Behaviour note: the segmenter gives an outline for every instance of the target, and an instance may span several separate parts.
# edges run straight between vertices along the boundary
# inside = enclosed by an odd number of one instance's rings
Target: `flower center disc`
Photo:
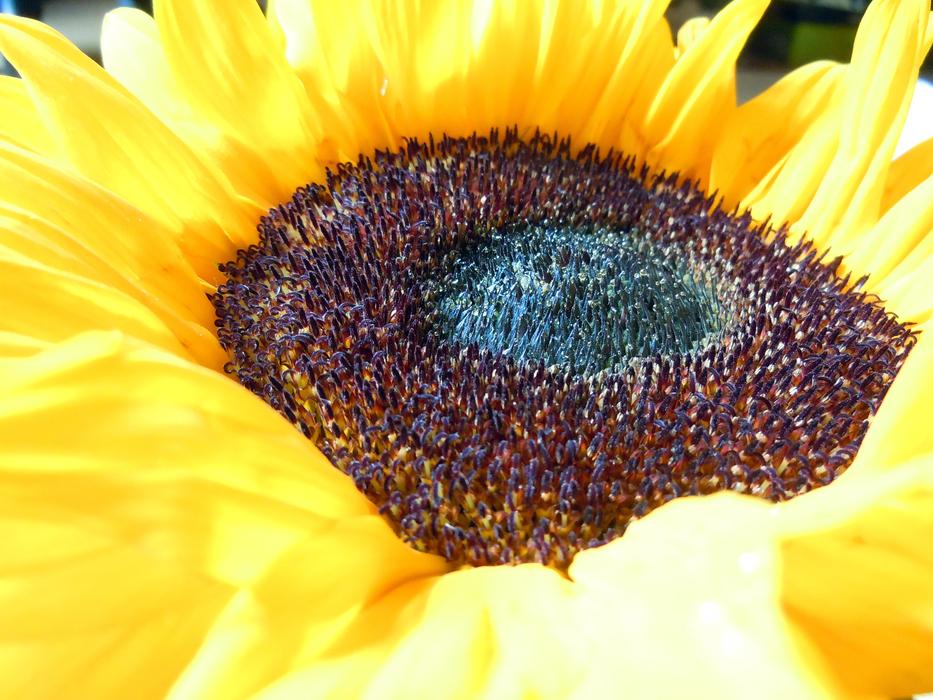
[[[622,536],[629,523],[671,499],[729,489],[781,501],[830,482],[848,467],[884,394],[914,343],[913,332],[838,273],[839,261],[824,263],[809,242],[789,243],[785,234],[723,210],[689,183],[634,167],[632,161],[536,134],[528,141],[509,130],[503,135],[408,143],[404,149],[339,166],[324,186],[307,186],[261,220],[259,242],[221,268],[229,280],[214,295],[219,340],[232,356],[227,370],[298,426],[379,508],[401,537],[413,547],[471,565],[537,561],[565,569],[579,550]]]

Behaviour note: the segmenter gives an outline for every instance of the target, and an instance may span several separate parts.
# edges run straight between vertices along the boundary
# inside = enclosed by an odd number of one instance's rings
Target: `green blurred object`
[[[794,25],[788,50],[787,61],[790,67],[797,67],[809,62],[822,59],[828,59],[840,61],[849,61],[857,27],[846,24],[842,25],[801,21]]]

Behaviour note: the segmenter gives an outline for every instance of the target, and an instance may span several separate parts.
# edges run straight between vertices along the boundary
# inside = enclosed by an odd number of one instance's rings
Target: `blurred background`
[[[746,101],[762,91],[791,69],[817,59],[848,61],[858,23],[870,0],[772,0],[770,7],[748,42],[739,61],[738,83],[739,101]],[[100,60],[99,33],[102,19],[106,12],[116,7],[136,7],[151,13],[152,0],[0,0],[0,12],[14,13],[40,19],[59,30],[91,57]],[[667,17],[675,32],[691,16],[712,16],[728,2],[724,0],[672,0]],[[920,127],[927,138],[933,131],[933,127],[920,122],[933,123],[933,85],[924,82],[918,92],[908,129]],[[927,81],[933,80],[933,58],[928,57],[922,75]],[[12,73],[11,67],[0,58],[0,72]],[[908,141],[917,142],[919,136]]]

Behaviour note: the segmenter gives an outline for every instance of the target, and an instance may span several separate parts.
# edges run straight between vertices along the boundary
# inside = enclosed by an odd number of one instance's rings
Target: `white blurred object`
[[[933,137],[933,83],[921,78],[917,84],[905,125],[898,143],[895,155],[899,155],[916,145]]]

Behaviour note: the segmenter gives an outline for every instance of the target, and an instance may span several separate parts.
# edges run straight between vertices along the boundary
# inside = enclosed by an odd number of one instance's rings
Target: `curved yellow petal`
[[[933,454],[933,431],[929,431],[929,398],[933,389],[933,340],[928,329],[920,334],[918,342],[911,352],[888,392],[866,435],[853,464],[849,470],[853,474],[894,469],[900,465],[925,454]],[[933,304],[933,297],[928,297],[929,304]]]
[[[257,167],[254,155],[248,148],[229,139],[221,127],[199,113],[185,99],[170,70],[154,19],[148,14],[133,8],[118,8],[105,15],[101,35],[101,52],[105,69],[196,151],[202,160],[209,161],[225,175],[238,195],[254,202],[259,209],[265,209],[276,203],[269,195],[269,166]]]
[[[10,141],[22,147],[39,153],[48,152],[53,149],[53,140],[43,124],[23,81],[19,78],[0,76],[0,112],[3,116],[0,126],[0,138]]]
[[[575,634],[579,605],[571,583],[554,571],[539,566],[495,567],[457,571],[440,577],[424,575],[392,587],[381,567],[356,568],[360,556],[350,553],[351,571],[368,572],[363,581],[379,581],[365,606],[337,619],[324,602],[334,597],[330,580],[319,581],[320,572],[307,572],[307,552],[296,552],[295,560],[270,577],[266,585],[234,602],[173,694],[173,700],[210,696],[278,698],[435,698],[442,687],[444,697],[465,699],[525,697],[566,698],[588,663],[590,641]],[[345,533],[350,551],[355,551],[353,533]]]
[[[933,10],[931,10],[928,16],[925,25],[923,43],[926,52],[929,52],[933,46]]]
[[[288,563],[288,573],[303,572],[304,582],[292,576],[282,582],[289,601],[316,605],[339,622],[349,620],[368,594],[366,579],[392,586],[401,578],[445,570],[442,559],[417,554],[398,540],[368,502],[293,427],[262,402],[231,381],[117,334],[84,334],[26,359],[0,359],[0,501],[3,505],[0,550],[0,696],[21,697],[25,689],[37,689],[39,697],[59,697],[78,691],[92,697],[163,697],[191,663],[234,588],[263,580]],[[150,668],[153,653],[158,655],[158,669]],[[145,682],[132,678],[144,669]],[[48,679],[34,678],[43,668]]]
[[[371,122],[377,135],[383,118],[391,133],[387,145],[398,145],[404,137],[422,137],[431,131],[451,133],[487,129],[491,126],[488,103],[481,95],[483,88],[468,78],[484,60],[485,51],[478,34],[495,22],[493,15],[522,16],[536,14],[538,3],[532,2],[500,8],[487,7],[488,12],[482,22],[476,22],[479,3],[398,3],[378,1],[350,3],[344,13],[325,10],[320,3],[314,7],[315,22],[321,22],[320,32],[351,15],[365,43],[356,50],[339,48],[327,42],[325,64],[341,67],[347,59],[355,62],[370,61],[370,68],[354,66],[363,82],[356,86],[344,85],[341,89],[364,110],[371,103],[376,118]],[[503,58],[502,82],[511,83],[514,63],[533,61],[536,50],[526,42],[536,24],[530,24],[516,31],[514,52]]]
[[[647,117],[645,130],[647,142],[654,145],[648,153],[648,164],[670,171],[678,171],[705,184],[709,181],[709,168],[714,148],[728,115],[735,109],[735,62],[747,38],[768,6],[768,0],[735,0],[716,15],[700,38],[681,55],[658,91]]]
[[[81,283],[82,288],[113,287],[107,298],[132,297],[141,303],[146,311],[160,318],[192,356],[208,366],[221,367],[223,356],[213,334],[213,311],[201,282],[164,227],[157,221],[91,182],[58,168],[55,164],[40,156],[9,145],[0,144],[0,178],[6,183],[0,215],[7,223],[0,231],[0,244],[37,263],[57,268],[72,280],[76,274],[84,276],[89,284]],[[89,325],[79,329],[71,323],[65,324],[74,331],[109,327],[102,321],[95,322],[88,309],[75,309]],[[38,334],[57,332],[40,316],[22,319],[31,323]],[[65,311],[73,302],[66,297],[55,301]]]
[[[308,524],[368,509],[351,487],[327,483],[339,476],[329,466],[315,476],[315,457],[307,442],[263,404],[223,378],[115,334],[90,334],[23,359],[0,359],[0,589],[0,694],[4,697],[163,697],[189,662],[232,592],[230,584],[248,580],[291,539],[308,537]],[[284,503],[275,494],[303,501],[301,506]]]
[[[375,101],[376,127],[382,114],[391,132],[389,145],[396,145],[402,137],[425,137],[430,133],[466,133],[511,125],[528,126],[522,118],[535,93],[532,89],[542,35],[544,4],[535,0],[525,3],[449,2],[417,4],[380,1],[352,3],[349,8],[350,18],[345,11],[331,12],[320,3],[314,6],[314,20],[320,34],[348,20],[358,23],[365,41],[361,50],[351,45],[347,48],[328,45],[327,61],[333,51],[336,66],[343,66],[348,57],[353,67],[362,72],[360,87],[369,94],[360,95],[360,107]]]
[[[157,0],[154,5],[158,34],[172,78],[180,94],[196,114],[220,129],[230,151],[245,161],[241,167],[255,169],[254,185],[266,184],[257,203],[267,208],[287,200],[296,188],[318,178],[322,173],[320,166],[323,134],[300,82],[280,51],[258,5],[250,0],[206,0],[194,3],[183,0]],[[198,36],[198,42],[192,42],[190,36]]]
[[[933,464],[928,453],[916,462],[882,476],[848,479],[783,504],[772,505],[730,493],[672,501],[632,526],[621,541],[579,554],[569,572],[576,583],[591,591],[591,636],[614,642],[603,645],[577,695],[581,698],[610,696],[619,675],[645,683],[642,694],[657,697],[705,696],[745,697],[752,681],[755,696],[781,698],[900,697],[933,688],[933,562],[928,545],[933,527]],[[678,674],[663,673],[671,659],[676,659]],[[664,600],[663,604],[639,604],[639,600]],[[625,687],[636,697],[642,687]],[[624,675],[625,663],[633,666],[633,673]],[[611,667],[615,679],[600,670]]]
[[[0,481],[38,503],[47,517],[79,520],[93,518],[96,526],[217,580],[238,585],[256,579],[285,549],[345,518],[372,516],[373,507],[295,428],[260,399],[223,376],[116,333],[86,333],[26,359],[0,359],[0,380],[5,388],[0,403]]]
[[[772,522],[772,506],[756,499],[724,493],[708,497],[676,499],[631,526],[623,538],[606,546],[578,553],[569,571],[586,603],[577,637],[598,640],[584,680],[574,698],[613,696],[620,678],[626,678],[625,693],[635,697],[746,697],[750,693],[759,698],[839,698],[836,681],[819,662],[812,662],[794,629],[786,624],[780,605],[778,541]]]
[[[624,141],[620,133],[640,126],[656,88],[673,64],[673,49],[663,13],[668,2],[661,0],[573,4],[536,1],[512,4],[481,2],[412,4],[367,1],[339,3],[275,0],[269,5],[269,23],[285,41],[286,53],[342,157],[352,159],[372,148],[396,147],[404,137],[443,133],[462,134],[513,125],[559,131],[581,142],[594,142],[606,148],[624,146],[643,152],[641,136]]]
[[[703,499],[680,499],[654,512],[615,543],[577,555],[568,579],[540,566],[488,567],[414,579],[381,592],[359,610],[339,616],[323,615],[316,596],[300,594],[331,585],[317,580],[320,571],[308,572],[302,551],[257,588],[233,603],[172,696],[174,700],[207,696],[279,698],[433,698],[441,687],[450,698],[581,698],[618,696],[620,678],[625,678],[625,694],[637,697],[684,697],[701,690],[704,696],[745,697],[752,677],[757,697],[839,698],[840,680],[820,657],[812,657],[812,641],[803,631],[786,622],[782,608],[780,543],[775,507],[751,498],[727,494]],[[679,673],[668,672],[674,659]]]
[[[928,166],[927,178],[885,212],[880,219],[853,244],[853,252],[846,258],[846,265],[861,275],[869,275],[873,289],[878,290],[887,301],[886,306],[906,320],[920,322],[926,319],[918,311],[933,304],[933,298],[919,292],[907,301],[911,307],[904,306],[887,291],[902,276],[896,272],[904,265],[918,264],[930,255],[929,248],[933,241],[933,167]]]
[[[643,157],[647,151],[643,125],[658,85],[662,83],[674,65],[674,53],[670,30],[664,15],[669,1],[620,2],[620,16],[615,25],[617,36],[597,54],[590,56],[590,63],[581,66],[577,74],[571,74],[563,80],[567,90],[558,96],[550,89],[551,75],[540,75],[538,84],[544,88],[538,91],[543,98],[560,102],[561,110],[551,128],[564,132],[566,123],[575,124],[583,117],[583,129],[577,144],[594,143],[605,149],[612,148]],[[550,61],[553,65],[552,74],[559,74],[565,70],[566,54],[575,51],[575,33],[562,17],[553,31],[564,36],[564,49],[562,53],[553,52]],[[587,82],[589,91],[597,97],[594,103],[565,98],[577,93],[576,86]],[[604,78],[592,69],[592,65],[603,63],[612,67],[612,72]],[[598,35],[603,22],[598,20],[588,31]],[[537,105],[526,118],[532,124],[539,109]],[[591,83],[594,78],[598,78],[605,84]]]
[[[879,0],[871,4],[860,25],[852,55],[837,101],[747,197],[746,202],[760,219],[770,215],[777,221],[794,223],[795,231],[804,232],[819,243],[832,245],[835,252],[850,253],[853,242],[878,218],[888,168],[906,116],[923,53],[923,26],[929,9],[923,0]]]
[[[709,27],[710,19],[704,16],[699,16],[687,20],[677,31],[676,37],[675,58],[679,59],[690,47],[696,43]]]
[[[179,89],[169,69],[163,48],[159,40],[158,29],[152,16],[138,9],[123,7],[110,11],[105,15],[101,29],[101,52],[102,62],[107,72],[131,92],[155,114],[174,126],[179,121],[195,119],[194,110],[179,96]]]
[[[400,123],[403,129],[418,128],[419,132],[445,126],[449,118],[452,131],[486,130],[495,126],[516,123],[527,129],[525,114],[540,92],[533,89],[535,71],[546,59],[538,53],[545,50],[548,9],[543,2],[514,3],[472,2],[458,8],[451,3],[452,11],[436,17],[425,16],[424,20],[435,23],[436,29],[429,33],[413,31],[410,42],[418,53],[434,65],[429,68],[418,68],[419,55],[406,56],[405,40],[388,42],[391,51],[384,61],[390,78],[415,69],[410,88],[395,94],[397,102],[415,101],[421,113]],[[456,115],[443,114],[442,121],[435,121],[432,102],[442,105],[448,95],[456,107]],[[381,36],[389,36],[398,22],[387,16],[381,27]],[[592,8],[583,6],[577,16],[585,18]],[[549,114],[541,113],[542,126],[548,128]],[[612,9],[608,9],[606,19],[611,22]],[[588,51],[584,41],[580,54]],[[607,37],[612,33],[607,22]]]
[[[922,246],[924,250],[922,254],[913,253],[906,261],[912,268],[901,273],[896,270],[878,287],[877,292],[885,301],[885,306],[896,312],[903,318],[928,326],[933,316],[933,246],[933,237],[927,236]],[[909,258],[917,258],[914,262]]]
[[[72,519],[43,506],[40,492],[23,501],[23,492],[0,481],[0,660],[0,694],[12,698],[163,698],[198,646],[208,626],[230,594],[229,590],[126,540],[122,532],[100,528],[93,517]],[[71,499],[83,498],[78,492]]]
[[[785,534],[780,547],[782,600],[789,618],[815,646],[814,662],[826,663],[845,689],[844,696],[902,697],[933,690],[933,550],[929,545],[933,532],[933,454],[928,453],[894,471],[868,479],[846,479],[829,489],[820,489],[787,504],[780,514]]]
[[[397,137],[385,114],[384,89],[388,89],[385,71],[367,34],[361,27],[369,6],[368,0],[348,0],[344,2],[329,2],[325,0],[273,0],[268,7],[268,21],[273,32],[284,44],[287,59],[302,83],[308,99],[313,106],[338,160],[354,160],[360,153],[368,153],[377,148],[398,146]]]
[[[916,188],[933,173],[933,137],[932,137],[910,149],[892,162],[885,183],[885,188],[880,211],[886,212],[905,196]]]
[[[772,219],[777,225],[792,222],[801,216],[833,157],[838,144],[838,105],[832,104],[820,120],[812,122],[794,146],[782,155],[766,174],[757,181],[741,203],[748,208],[758,220]],[[823,238],[815,238],[810,231],[805,233],[819,245],[824,245],[825,231]],[[802,235],[802,231],[794,229],[791,238]]]
[[[571,583],[553,571],[533,565],[517,567],[499,567],[458,571],[437,580],[422,596],[409,602],[409,606],[422,608],[418,617],[403,626],[393,625],[396,638],[386,650],[386,658],[369,680],[362,697],[430,698],[441,684],[449,684],[452,698],[567,698],[589,661],[587,640],[578,636],[575,621],[579,606]],[[425,660],[429,660],[431,672],[418,672]]]
[[[788,74],[755,98],[740,106],[728,117],[712,158],[709,187],[720,194],[728,207],[737,206],[750,192],[800,140],[809,127],[828,110],[845,68],[831,62],[825,61],[808,64]]]
[[[920,67],[926,53],[924,42],[924,20],[929,14],[929,4],[920,0],[913,2],[873,3],[860,25],[847,78],[854,87],[841,100],[842,113],[853,116],[840,133],[839,152],[827,172],[799,225],[819,237],[822,231],[834,231],[827,242],[839,252],[848,252],[868,226],[879,216],[888,170],[910,106]]]
[[[385,594],[322,644],[305,626],[307,656],[295,653],[282,676],[270,673],[262,698],[312,697],[428,698],[447,687],[450,697],[614,697],[624,677],[626,694],[638,697],[746,696],[752,683],[757,698],[823,698],[906,695],[930,687],[930,575],[933,564],[926,547],[931,527],[932,470],[925,464],[898,472],[895,480],[851,480],[852,488],[822,490],[787,504],[775,505],[733,494],[675,500],[634,525],[622,540],[577,555],[568,580],[538,566],[465,570],[438,578],[416,579]],[[271,627],[273,600],[286,593],[276,588],[260,614],[254,597],[217,643],[248,627],[260,638],[288,637],[289,623]],[[840,571],[865,571],[860,580],[839,591]],[[209,689],[233,691],[231,686],[193,687],[176,697],[199,697]],[[237,676],[261,683],[247,669]],[[916,535],[905,548],[904,532]],[[842,645],[851,653],[832,653]],[[263,635],[256,627],[270,622]],[[846,639],[832,632],[844,628]]]
[[[48,348],[50,343],[37,339],[30,335],[16,333],[8,331],[0,330],[0,357],[16,358],[21,357],[28,357]]]
[[[257,211],[236,196],[219,172],[209,170],[185,144],[109,75],[54,30],[30,20],[5,16],[0,17],[0,49],[21,74],[49,133],[54,134],[57,147],[54,155],[70,168],[110,190],[157,219],[177,235],[182,246],[196,264],[203,259],[222,260],[253,237]],[[197,269],[206,279],[217,275],[212,265]]]
[[[507,10],[503,3],[474,3],[473,52],[461,73],[467,87],[459,91],[468,97],[464,111],[471,126],[476,121],[478,128],[516,124],[528,130],[536,128],[569,136],[579,145],[590,141],[605,149],[619,148],[624,123],[640,126],[650,98],[673,64],[673,47],[663,14],[668,2],[664,0],[642,2],[623,0],[616,2],[574,4],[549,2],[523,3]],[[482,110],[476,120],[474,104]]]
[[[34,263],[3,249],[0,244],[0,330],[28,336],[43,342],[57,342],[89,329],[101,328],[116,329],[162,348],[181,357],[191,357],[178,339],[152,311],[125,293],[114,288],[71,273]]]
[[[417,592],[430,590],[437,576],[449,568],[441,558],[414,552],[391,532],[381,517],[371,516],[344,520],[331,529],[295,544],[270,567],[264,579],[234,600],[205,639],[201,650],[176,686],[172,699],[214,697],[247,698],[294,670],[313,664],[315,673],[331,658],[354,655],[375,644],[381,654],[394,648],[393,640],[404,634],[413,618],[411,609],[421,609],[422,601]],[[347,698],[346,688],[367,683],[368,678],[358,666],[340,680],[344,691],[330,696]],[[323,697],[318,680],[298,695],[313,697]]]

